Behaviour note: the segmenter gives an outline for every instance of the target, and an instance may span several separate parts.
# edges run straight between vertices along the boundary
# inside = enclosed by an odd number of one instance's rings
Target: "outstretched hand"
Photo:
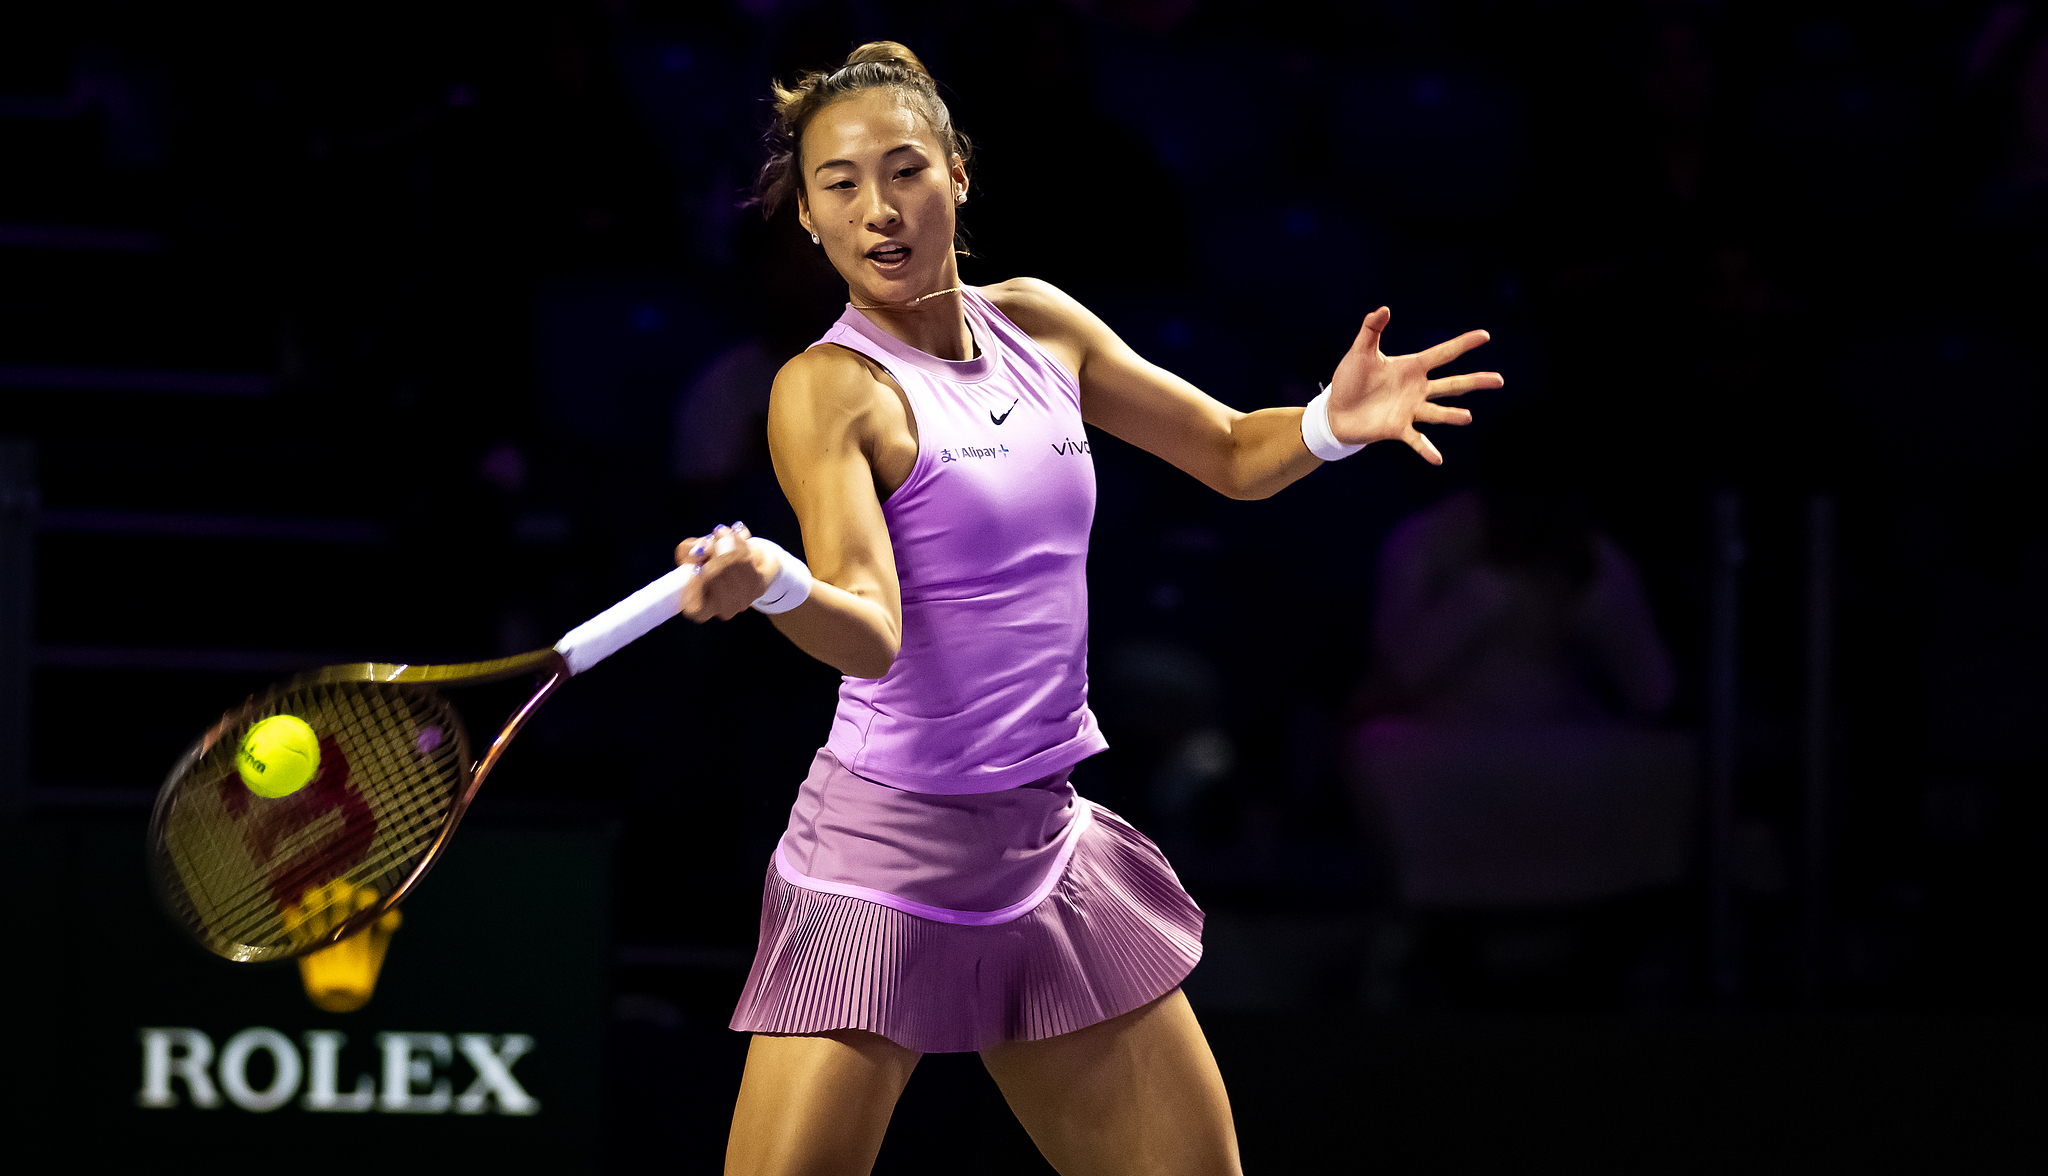
[[[1415,354],[1388,356],[1381,351],[1380,342],[1391,316],[1388,308],[1382,307],[1367,315],[1357,336],[1332,378],[1328,405],[1331,428],[1338,440],[1350,445],[1390,439],[1401,439],[1431,464],[1442,464],[1443,457],[1430,440],[1415,427],[1419,424],[1467,425],[1473,418],[1467,409],[1439,405],[1434,401],[1475,390],[1501,388],[1505,381],[1494,371],[1431,379],[1428,373],[1490,340],[1486,331],[1474,330]]]

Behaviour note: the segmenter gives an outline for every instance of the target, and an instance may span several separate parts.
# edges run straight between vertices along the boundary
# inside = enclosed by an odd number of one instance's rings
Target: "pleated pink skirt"
[[[1200,959],[1203,916],[1155,844],[1113,813],[1097,805],[1058,881],[1040,903],[1012,920],[983,927],[936,921],[861,898],[801,888],[786,880],[771,863],[767,871],[758,949],[730,1027],[743,1032],[799,1034],[846,1028],[868,1030],[919,1052],[967,1052],[1006,1042],[1036,1040],[1072,1032],[1138,1008],[1178,987]]]

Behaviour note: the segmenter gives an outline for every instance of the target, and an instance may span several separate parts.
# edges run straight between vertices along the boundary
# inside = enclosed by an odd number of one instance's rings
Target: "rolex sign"
[[[310,1030],[303,1035],[304,1052],[290,1037],[266,1026],[237,1032],[220,1051],[203,1031],[191,1028],[148,1028],[141,1030],[142,1085],[136,1099],[141,1106],[166,1110],[179,1105],[178,1084],[191,1105],[209,1110],[225,1103],[260,1114],[297,1104],[309,1112],[376,1112],[534,1115],[541,1106],[513,1077],[512,1066],[534,1048],[534,1038],[521,1034],[500,1035],[420,1033],[378,1033],[381,1078],[361,1073],[350,1088],[338,1083],[346,1034],[332,1030]],[[446,1072],[458,1047],[474,1079],[456,1096]],[[265,1077],[252,1077],[259,1065]]]
[[[450,1165],[494,1171],[592,1172],[600,1168],[605,1008],[608,983],[608,839],[604,830],[561,821],[542,829],[467,823],[446,857],[402,908],[403,921],[389,934],[367,1003],[342,1013],[315,1003],[313,986],[295,963],[230,964],[189,943],[158,909],[147,879],[140,818],[41,817],[0,826],[0,877],[16,897],[7,964],[9,1034],[33,1062],[10,1066],[4,1100],[12,1154],[35,1158],[10,1171],[129,1171],[244,1165],[259,1156],[285,1164],[293,1173],[444,1172]]]

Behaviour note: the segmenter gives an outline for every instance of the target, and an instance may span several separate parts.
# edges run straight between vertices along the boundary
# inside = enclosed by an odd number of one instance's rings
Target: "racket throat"
[[[473,767],[470,781],[460,802],[465,808],[495,766],[510,743],[544,701],[570,676],[566,671],[558,670],[549,675],[530,698],[509,718],[482,757]]]
[[[434,841],[412,872],[377,912],[394,907],[406,897],[439,858],[477,792],[510,743],[538,708],[570,675],[566,668],[556,668],[534,693],[505,723],[482,758],[472,767],[469,780],[457,798],[451,812]],[[351,920],[350,931],[368,923]]]

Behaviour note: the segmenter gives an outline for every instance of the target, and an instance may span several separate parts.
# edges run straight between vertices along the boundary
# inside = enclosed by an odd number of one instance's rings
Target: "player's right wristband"
[[[814,577],[805,563],[771,540],[756,536],[748,538],[749,543],[770,549],[777,556],[779,568],[775,578],[751,605],[753,609],[771,615],[789,611],[804,603],[812,592]]]
[[[1319,394],[1309,402],[1302,420],[1302,434],[1307,448],[1313,455],[1326,462],[1340,460],[1358,452],[1365,446],[1342,443],[1335,435],[1329,422],[1328,405],[1330,390],[1325,385]]]

